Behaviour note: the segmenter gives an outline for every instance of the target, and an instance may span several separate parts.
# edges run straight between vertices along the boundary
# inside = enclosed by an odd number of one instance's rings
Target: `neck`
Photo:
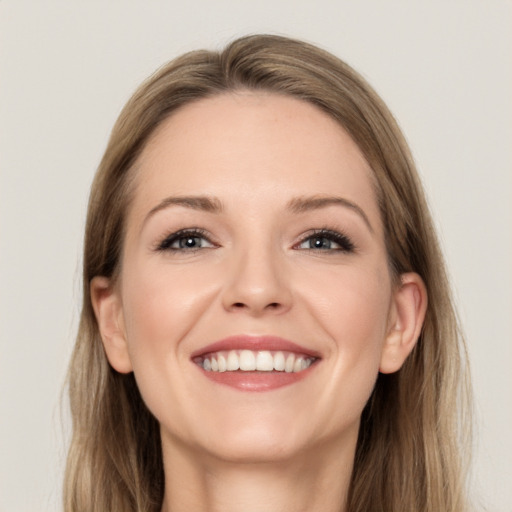
[[[348,450],[338,447],[335,451],[332,446],[311,453],[298,455],[292,460],[265,462],[237,462],[221,460],[213,456],[195,453],[187,447],[164,446],[165,492],[162,512],[183,512],[193,510],[213,512],[239,512],[243,510],[254,512],[282,511],[293,512],[344,512],[353,463],[355,444]]]

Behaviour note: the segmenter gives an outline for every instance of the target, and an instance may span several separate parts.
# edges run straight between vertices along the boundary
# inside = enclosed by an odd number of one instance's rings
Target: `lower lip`
[[[274,390],[280,388],[297,383],[309,375],[316,365],[314,362],[309,368],[295,373],[280,372],[276,371],[270,372],[260,372],[256,371],[252,372],[237,371],[231,372],[221,372],[207,371],[197,366],[204,376],[216,383],[234,388],[241,391],[254,392],[261,392]]]

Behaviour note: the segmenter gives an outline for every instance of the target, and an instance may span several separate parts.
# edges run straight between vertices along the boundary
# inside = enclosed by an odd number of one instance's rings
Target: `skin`
[[[343,511],[352,468],[361,412],[371,393],[379,371],[397,372],[417,340],[426,308],[426,292],[420,277],[412,273],[401,276],[401,285],[394,288],[388,267],[383,230],[369,166],[353,141],[334,120],[310,104],[289,97],[241,91],[199,101],[176,112],[155,131],[137,163],[134,198],[129,211],[120,277],[114,284],[99,276],[91,284],[92,299],[109,361],[118,372],[134,372],[144,400],[161,425],[166,483],[163,511],[207,510],[212,511]],[[191,359],[191,354],[208,344],[235,334],[280,336],[321,354],[307,377],[292,385],[265,392],[245,392],[209,381]],[[203,247],[177,250],[157,250],[168,235],[184,228],[202,228],[207,238],[194,240]],[[312,231],[326,228],[350,238],[353,250],[335,243],[322,249],[310,249]],[[222,208],[215,212],[166,201],[167,197],[207,196]],[[297,211],[289,206],[298,199],[336,196],[353,205],[333,204]]]

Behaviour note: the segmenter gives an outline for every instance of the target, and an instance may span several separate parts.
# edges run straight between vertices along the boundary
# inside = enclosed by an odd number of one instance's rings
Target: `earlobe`
[[[103,344],[109,362],[114,369],[121,373],[128,373],[133,370],[128,351],[123,319],[122,304],[118,293],[112,285],[108,278],[101,276],[97,276],[92,279],[90,286],[90,292],[92,305],[94,310]]]
[[[421,277],[415,273],[406,273],[401,275],[401,284],[394,293],[392,309],[388,331],[381,355],[380,373],[392,373],[399,370],[414,347],[420,335],[424,320],[427,307],[427,293],[425,285]]]

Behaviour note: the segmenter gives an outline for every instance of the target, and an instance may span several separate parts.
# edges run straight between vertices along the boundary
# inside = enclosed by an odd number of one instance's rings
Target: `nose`
[[[227,264],[226,280],[222,299],[224,308],[229,311],[238,312],[245,312],[255,317],[267,314],[281,314],[290,309],[292,301],[292,295],[283,257],[279,252],[271,248],[261,249],[254,249],[247,248],[239,254],[234,255]]]

